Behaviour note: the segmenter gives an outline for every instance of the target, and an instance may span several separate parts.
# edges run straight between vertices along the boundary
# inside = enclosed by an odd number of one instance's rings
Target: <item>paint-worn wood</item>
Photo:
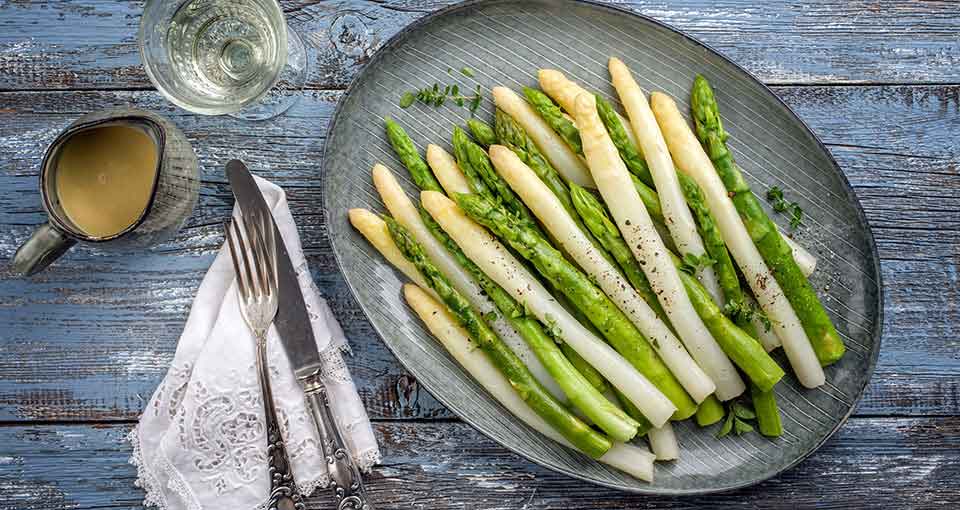
[[[466,425],[458,423],[380,423],[375,427],[387,460],[366,478],[371,498],[380,508],[518,510],[574,508],[634,509],[703,508],[749,509],[762,508],[954,508],[960,497],[956,479],[960,474],[960,418],[868,418],[851,420],[827,445],[795,469],[751,489],[725,494],[682,499],[633,496],[579,482],[531,464],[501,448]],[[144,493],[132,487],[137,470],[126,462],[131,452],[124,439],[129,425],[83,426],[3,427],[0,435],[0,508],[46,510],[69,508],[98,509],[138,508]],[[328,494],[321,492],[310,500],[310,508],[321,509],[333,508]],[[782,504],[789,497],[790,507]]]
[[[0,116],[0,186],[9,191],[0,195],[0,258],[8,258],[34,225],[44,219],[36,187],[37,154],[65,123],[82,112],[114,104],[132,103],[167,114],[185,130],[200,154],[205,179],[200,207],[178,239],[147,254],[111,255],[80,248],[45,273],[25,281],[0,272],[0,321],[6,341],[0,344],[0,420],[135,419],[168,366],[194,291],[220,241],[220,224],[233,201],[220,170],[228,159],[241,156],[257,171],[287,187],[315,279],[345,327],[357,354],[350,362],[367,407],[376,418],[423,418],[452,416],[405,374],[371,329],[343,283],[326,241],[322,218],[319,173],[324,131],[340,91],[313,91],[285,117],[258,125],[256,134],[250,134],[249,125],[232,119],[195,116],[173,108],[153,92],[0,93],[5,109]],[[859,413],[866,415],[950,415],[960,413],[960,346],[951,339],[960,318],[957,278],[960,208],[959,151],[947,134],[960,129],[958,86],[881,86],[877,87],[779,87],[775,89],[824,138],[856,188],[878,239],[886,291],[886,324],[880,363]]]
[[[220,167],[236,156],[287,188],[315,279],[345,328],[357,355],[348,361],[372,417],[387,458],[369,482],[379,508],[755,508],[852,507],[955,508],[960,499],[960,420],[960,344],[955,339],[960,320],[960,163],[956,133],[960,131],[960,20],[954,2],[925,1],[817,2],[721,0],[623,0],[615,3],[670,23],[709,43],[770,83],[806,85],[774,88],[828,144],[864,205],[880,249],[885,290],[885,325],[880,364],[854,418],[821,450],[793,470],[758,487],[726,495],[680,500],[629,497],[553,474],[507,452],[456,420],[408,376],[376,337],[340,278],[325,235],[319,181],[324,132],[340,92],[375,50],[402,27],[453,0],[283,0],[288,15],[309,41],[314,64],[306,97],[286,117],[253,125],[231,119],[194,116],[172,107],[153,92],[138,60],[135,35],[143,2],[118,0],[0,0],[0,259],[6,259],[43,215],[35,183],[39,152],[68,121],[95,108],[131,103],[161,112],[180,124],[198,149],[204,170],[201,207],[178,238],[146,254],[103,254],[83,248],[35,279],[17,281],[0,264],[0,423],[0,479],[0,509],[139,508],[142,497],[123,437],[131,426],[109,422],[135,419],[167,368],[195,289],[219,244],[219,224],[233,203]],[[42,425],[47,420],[90,423]],[[312,508],[330,508],[315,498]]]
[[[953,2],[923,1],[901,2],[890,0],[874,2],[831,0],[808,3],[780,0],[761,3],[745,0],[675,2],[665,0],[615,2],[620,5],[671,24],[712,45],[769,82],[790,83],[886,82],[884,83],[956,82],[960,53],[960,41],[956,36],[960,23]],[[137,55],[136,38],[142,3],[113,0],[63,0],[39,1],[1,0],[0,5],[0,90],[63,88],[76,89],[151,88]],[[315,56],[309,86],[320,89],[344,87],[375,50],[402,27],[453,0],[398,0],[378,1],[342,0],[284,2],[288,15],[310,43]]]

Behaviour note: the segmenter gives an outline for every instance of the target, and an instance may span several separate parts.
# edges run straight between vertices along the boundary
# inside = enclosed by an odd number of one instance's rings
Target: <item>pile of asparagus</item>
[[[773,389],[785,372],[768,354],[781,345],[798,380],[808,389],[824,384],[823,367],[840,360],[845,348],[808,280],[816,259],[780,232],[761,207],[731,155],[711,86],[699,75],[692,89],[692,130],[670,97],[654,91],[648,99],[621,60],[610,58],[609,72],[627,117],[556,70],[539,71],[540,89],[526,88],[522,96],[502,86],[492,89],[496,110],[492,126],[476,119],[452,130],[453,156],[435,144],[427,146],[426,163],[400,124],[386,118],[387,138],[421,192],[419,208],[409,199],[385,165],[373,167],[373,181],[390,215],[379,216],[362,208],[349,211],[351,223],[411,282],[403,290],[406,301],[458,362],[514,415],[546,436],[644,480],[652,480],[654,460],[677,459],[680,450],[669,422],[694,417],[702,427],[724,419],[724,402],[749,394],[760,434],[779,436],[782,426]],[[627,442],[645,435],[653,452]]]

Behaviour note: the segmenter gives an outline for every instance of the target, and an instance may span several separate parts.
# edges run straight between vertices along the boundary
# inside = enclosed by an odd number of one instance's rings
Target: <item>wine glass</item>
[[[147,0],[140,25],[139,40],[141,56],[148,75],[158,90],[173,103],[192,112],[208,115],[228,114],[246,120],[263,120],[282,114],[298,100],[307,74],[307,58],[305,46],[295,31],[288,28],[282,9],[276,0]]]

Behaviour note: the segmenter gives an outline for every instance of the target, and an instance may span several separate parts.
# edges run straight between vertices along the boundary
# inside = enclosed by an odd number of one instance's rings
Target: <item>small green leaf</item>
[[[772,325],[771,321],[766,314],[762,313],[758,313],[759,320],[764,327],[764,331],[767,332],[771,331]]]
[[[790,224],[791,228],[795,229],[799,227],[801,223],[803,212],[800,206],[796,203],[792,203],[790,206]]]
[[[767,191],[766,195],[767,201],[774,202],[783,201],[784,197],[783,194],[783,190],[778,186],[773,186]]]
[[[497,317],[496,313],[492,310],[483,315],[483,320],[489,324],[495,321]]]
[[[741,419],[748,420],[756,418],[756,414],[751,408],[736,401],[733,405],[733,411],[736,416]]]
[[[475,94],[472,100],[469,108],[472,113],[476,111],[480,105],[482,100],[482,90],[479,84],[475,87]]]
[[[459,95],[459,86],[456,84],[455,84],[450,87],[450,94],[451,94],[455,96]]]
[[[474,77],[474,72],[471,68],[467,67],[465,67],[461,69],[461,73],[465,76],[470,77]]]
[[[545,314],[545,321],[547,328],[547,332],[555,341],[560,342],[562,338],[562,333],[554,318],[549,314]]]
[[[706,253],[704,253],[699,256],[689,253],[685,253],[682,259],[682,263],[680,270],[685,272],[691,275],[695,275],[697,271],[704,267],[711,266],[717,262]]]
[[[735,418],[733,413],[728,413],[724,422],[724,423],[716,435],[717,438],[721,438],[724,437],[730,433],[733,427]]]
[[[738,436],[742,435],[742,434],[750,432],[754,430],[752,426],[745,422],[735,418],[735,431]]]
[[[404,93],[401,97],[399,104],[400,108],[406,108],[412,105],[416,99],[416,95],[409,91]]]

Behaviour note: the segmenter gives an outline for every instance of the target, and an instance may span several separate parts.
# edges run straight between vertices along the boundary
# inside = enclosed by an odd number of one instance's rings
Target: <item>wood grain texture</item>
[[[955,82],[960,58],[960,42],[955,35],[960,25],[953,2],[927,1],[900,2],[895,0],[867,1],[824,0],[811,4],[780,0],[758,3],[746,0],[695,0],[681,3],[665,0],[611,2],[661,20],[698,37],[770,83],[932,83]],[[142,3],[117,0],[61,0],[39,1],[0,0],[0,90],[152,88],[139,62],[136,39]],[[311,45],[315,64],[307,83],[315,89],[343,88],[376,50],[401,28],[430,12],[450,4],[453,0],[321,1],[283,1],[288,17]],[[64,37],[63,26],[71,26],[70,37]]]
[[[196,287],[220,242],[220,223],[233,203],[220,168],[233,156],[247,160],[251,168],[287,188],[315,279],[343,324],[357,354],[349,361],[371,415],[377,419],[452,417],[398,365],[371,328],[347,290],[330,252],[322,219],[319,174],[325,127],[341,92],[312,90],[287,116],[259,125],[256,135],[237,120],[190,115],[167,104],[155,93],[145,91],[0,93],[6,108],[0,115],[0,185],[11,192],[0,194],[0,257],[7,258],[43,215],[36,184],[38,153],[62,126],[81,112],[128,102],[166,114],[184,129],[199,153],[204,179],[200,206],[179,238],[146,254],[103,254],[88,248],[76,249],[53,268],[29,280],[14,279],[9,273],[0,273],[0,315],[6,341],[0,345],[0,420],[70,420],[135,419],[167,368]],[[960,258],[960,181],[958,148],[944,134],[960,129],[958,86],[880,86],[876,87],[776,87],[777,93],[801,115],[831,148],[864,205],[879,244],[886,295],[886,320],[880,364],[858,413],[862,415],[953,415],[960,412],[960,345],[952,339],[960,317],[957,269]],[[899,122],[878,122],[895,116]]]
[[[573,480],[536,466],[505,450],[462,423],[380,423],[375,426],[386,460],[366,477],[370,497],[380,508],[518,510],[578,508],[629,509],[709,508],[746,509],[782,507],[784,498],[790,498],[792,508],[850,508],[867,506],[878,508],[955,508],[960,496],[955,480],[960,474],[960,418],[882,418],[854,419],[812,457],[797,467],[752,489],[723,494],[681,499],[633,496]],[[130,425],[16,426],[0,428],[0,509],[60,510],[64,508],[101,509],[139,508],[143,492],[132,489],[137,470],[127,462],[131,453],[125,438]],[[331,497],[322,490],[308,502],[311,509],[332,509]]]
[[[226,160],[240,156],[261,174],[287,187],[314,277],[342,323],[357,355],[347,361],[373,419],[387,459],[369,481],[379,508],[695,508],[852,507],[955,508],[960,501],[960,421],[960,343],[955,338],[960,319],[960,169],[956,134],[960,128],[960,43],[955,2],[878,0],[795,2],[624,0],[615,3],[674,25],[718,49],[771,84],[804,85],[774,88],[829,146],[864,205],[880,249],[885,290],[885,322],[880,364],[854,418],[810,460],[757,488],[724,495],[682,500],[630,497],[553,474],[511,454],[454,419],[395,362],[349,295],[330,253],[322,218],[319,173],[325,128],[341,92],[374,51],[402,27],[453,0],[283,0],[288,16],[307,38],[315,63],[304,99],[286,116],[254,126],[231,119],[195,116],[174,108],[155,94],[139,63],[135,37],[143,2],[121,0],[0,0],[0,91],[40,91],[0,93],[0,258],[7,258],[43,216],[35,178],[41,150],[67,122],[95,108],[132,103],[167,115],[185,130],[198,151],[204,171],[201,206],[178,238],[146,254],[105,254],[81,248],[35,279],[19,280],[0,268],[0,423],[0,502],[0,509],[139,508],[142,497],[123,437],[131,426],[107,422],[135,419],[167,369],[197,285],[220,242],[219,225],[233,201],[221,169]],[[48,421],[85,421],[75,425],[43,425]],[[330,508],[319,497],[311,508]]]

